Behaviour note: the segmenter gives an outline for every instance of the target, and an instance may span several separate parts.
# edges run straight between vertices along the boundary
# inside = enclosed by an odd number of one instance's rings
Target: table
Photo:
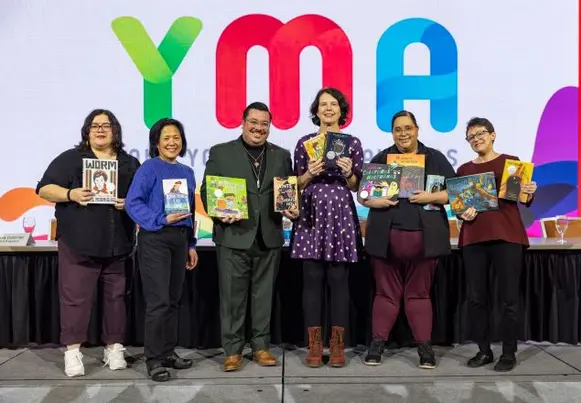
[[[526,253],[521,285],[520,340],[576,343],[581,341],[580,285],[581,281],[581,238],[568,238],[566,244],[560,246],[555,239],[531,238],[531,247]],[[49,241],[39,242],[35,245],[20,247],[0,247],[0,347],[15,347],[39,344],[59,344],[59,320],[57,243]],[[218,308],[218,284],[214,246],[210,240],[202,239],[199,243],[200,266],[197,270],[187,273],[180,310],[179,345],[188,348],[215,348],[220,346],[220,330]],[[434,313],[433,342],[442,345],[467,342],[467,315],[462,262],[456,239],[452,239],[453,250],[451,255],[440,260],[435,275],[432,297]],[[302,346],[306,340],[302,309],[302,273],[299,262],[290,259],[288,249],[284,249],[273,302],[272,343],[287,343]],[[374,287],[372,274],[368,259],[350,267],[351,311],[349,328],[346,335],[347,345],[367,344],[370,336],[370,321]],[[128,277],[127,298],[128,327],[125,344],[138,346],[143,344],[143,298],[137,262],[128,258],[126,272]],[[391,336],[391,342],[403,345],[411,345],[412,337],[404,315],[400,316]],[[95,303],[89,327],[88,344],[99,345],[101,328],[99,304]],[[498,296],[492,295],[493,327],[500,319]],[[94,294],[96,302],[102,297],[99,291]],[[493,339],[498,340],[498,333],[492,332]]]

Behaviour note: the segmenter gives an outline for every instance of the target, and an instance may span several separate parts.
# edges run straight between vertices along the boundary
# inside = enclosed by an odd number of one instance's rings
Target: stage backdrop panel
[[[390,2],[336,0],[331,3],[297,0],[288,2],[219,0],[162,2],[149,0],[82,2],[46,1],[24,2],[4,1],[0,7],[0,52],[4,57],[0,72],[3,79],[0,100],[4,152],[0,162],[0,232],[22,231],[23,217],[35,217],[37,238],[45,238],[55,209],[35,196],[33,190],[47,165],[56,155],[78,142],[83,119],[92,108],[110,108],[121,121],[126,149],[142,161],[147,158],[148,129],[159,117],[172,116],[185,123],[189,147],[183,162],[193,167],[200,182],[210,146],[239,136],[244,105],[257,99],[269,103],[274,116],[270,140],[293,151],[297,138],[315,130],[307,110],[317,90],[323,86],[337,86],[350,97],[353,109],[344,131],[362,138],[366,160],[392,143],[390,124],[392,114],[405,107],[417,115],[421,141],[442,151],[455,168],[474,156],[464,139],[466,121],[474,116],[489,117],[497,129],[497,149],[536,163],[534,178],[540,186],[534,208],[522,213],[531,236],[540,235],[537,219],[558,214],[577,215],[578,107],[578,2],[574,0],[538,1],[523,14],[524,2],[451,0],[444,2],[425,0]],[[198,205],[202,236],[208,236],[212,225]],[[360,207],[361,217],[368,213]]]

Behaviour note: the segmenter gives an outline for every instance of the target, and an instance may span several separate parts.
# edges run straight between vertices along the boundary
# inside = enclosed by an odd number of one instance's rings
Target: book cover
[[[117,199],[118,171],[118,160],[108,160],[83,158],[82,178],[82,186],[90,189],[95,194],[87,204],[115,204]]]
[[[363,168],[362,177],[357,195],[364,200],[368,200],[386,196],[396,200],[399,195],[399,188],[402,172],[402,167],[397,165],[393,165],[369,163],[364,163]]]
[[[527,198],[527,195],[521,192],[521,184],[526,184],[531,182],[534,168],[534,163],[529,162],[506,159],[504,167],[501,182],[498,192],[498,197],[506,200],[526,202]]]
[[[231,215],[238,216],[243,219],[248,219],[248,214],[247,193],[246,180],[242,178],[234,178],[214,176],[206,176],[208,215],[212,217],[223,217]]]
[[[191,211],[188,194],[188,188],[187,179],[164,179],[162,182],[164,197],[164,210],[165,214],[183,213],[183,214],[192,212]]]
[[[416,190],[424,190],[425,174],[425,155],[421,154],[388,154],[386,161],[388,165],[395,164],[403,167],[400,183],[400,189],[399,198],[409,198]]]
[[[351,136],[347,134],[331,132],[327,132],[327,136],[325,148],[325,167],[337,167],[337,159],[344,157],[349,155],[349,149],[351,141]]]
[[[304,145],[307,154],[310,160],[317,160],[323,157],[324,155],[326,144],[326,134],[320,134],[310,138],[304,141],[303,145]]]
[[[460,215],[469,208],[473,207],[479,212],[489,211],[498,209],[498,200],[496,183],[493,171],[480,174],[458,177],[446,179],[446,185],[449,196],[449,204],[453,215]]]
[[[425,191],[429,193],[436,193],[444,190],[445,184],[445,177],[438,175],[427,175]],[[423,208],[430,211],[438,211],[441,209],[441,205],[433,204],[426,204]]]
[[[290,176],[288,177],[275,177],[273,185],[274,191],[274,211],[280,212],[291,209],[294,206],[298,207],[298,184],[296,176]]]

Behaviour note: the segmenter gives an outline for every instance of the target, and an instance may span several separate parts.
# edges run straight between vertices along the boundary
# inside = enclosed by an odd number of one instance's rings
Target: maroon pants
[[[433,258],[424,258],[423,235],[421,231],[405,231],[392,229],[390,235],[390,252],[387,259],[373,258],[372,263],[376,285],[376,293],[373,306],[372,321],[372,334],[374,338],[387,340],[399,313],[402,296],[405,301],[405,312],[416,342],[423,343],[431,340],[432,322],[433,318],[430,291],[434,272],[437,260]]]
[[[74,251],[60,240],[58,245],[61,336],[61,343],[65,345],[78,344],[87,341],[87,332],[95,289],[100,280],[103,287],[103,308],[102,341],[107,344],[123,343],[125,336],[126,317],[125,302],[125,257],[98,258],[81,255]]]

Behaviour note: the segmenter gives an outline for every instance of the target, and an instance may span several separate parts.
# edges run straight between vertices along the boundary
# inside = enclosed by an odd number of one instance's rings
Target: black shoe
[[[498,372],[506,372],[511,371],[515,367],[517,363],[515,355],[503,354],[500,358],[496,365],[494,366],[494,370]]]
[[[435,354],[432,348],[431,343],[423,343],[418,346],[418,352],[420,359],[419,367],[426,369],[432,369],[436,368]]]
[[[371,343],[367,354],[364,361],[364,364],[370,366],[377,366],[381,364],[383,356],[384,350],[384,341],[380,339],[373,339]]]
[[[190,359],[185,359],[180,357],[174,352],[173,352],[165,358],[161,363],[162,367],[172,368],[180,370],[181,369],[187,369],[193,366],[193,361]]]
[[[495,360],[494,359],[492,351],[486,352],[479,351],[476,355],[467,362],[467,366],[471,368],[477,368],[491,363]]]
[[[148,376],[154,381],[159,382],[166,382],[170,380],[171,376],[168,370],[159,362],[151,363],[146,364]]]

